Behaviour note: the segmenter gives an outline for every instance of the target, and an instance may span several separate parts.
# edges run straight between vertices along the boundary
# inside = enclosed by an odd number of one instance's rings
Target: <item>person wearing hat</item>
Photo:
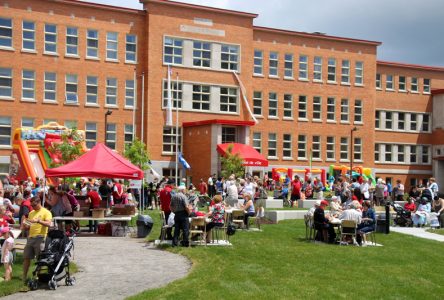
[[[328,202],[325,200],[317,200],[315,204],[314,218],[315,227],[322,235],[321,237],[317,237],[315,238],[324,242],[333,243],[334,243],[336,236],[336,232],[335,234],[334,227],[330,224],[329,223],[329,219],[325,217],[325,213],[324,210],[327,205],[328,207]]]
[[[173,247],[178,246],[178,241],[181,229],[182,231],[182,240],[181,245],[187,247],[189,246],[189,242],[188,238],[189,234],[189,215],[191,211],[189,206],[188,199],[184,193],[186,188],[183,186],[179,186],[176,193],[171,196],[170,210],[175,214],[174,220],[175,222],[175,227],[173,239],[172,244]]]
[[[13,252],[12,254],[12,252],[14,245],[14,237],[12,233],[11,231],[10,233],[10,227],[2,227],[1,231],[0,232],[2,237],[5,239],[3,244],[1,248],[1,261],[5,268],[5,272],[4,279],[6,281],[10,281],[12,276]]]
[[[334,217],[338,217],[342,212],[342,208],[340,203],[340,199],[336,196],[333,196],[330,205],[330,216]]]

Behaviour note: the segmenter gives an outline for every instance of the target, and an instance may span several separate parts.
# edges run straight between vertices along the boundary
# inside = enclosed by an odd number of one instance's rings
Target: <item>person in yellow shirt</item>
[[[22,223],[22,230],[29,229],[29,233],[23,256],[24,260],[23,263],[23,280],[26,281],[31,259],[33,259],[40,254],[42,248],[50,226],[52,222],[52,215],[50,211],[43,207],[42,207],[40,198],[37,196],[31,198],[31,205],[33,209],[29,214],[27,219]]]

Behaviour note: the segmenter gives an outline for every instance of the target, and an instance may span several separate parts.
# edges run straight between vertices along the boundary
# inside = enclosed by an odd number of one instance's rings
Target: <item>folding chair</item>
[[[311,240],[312,232],[312,227],[310,217],[307,213],[305,216],[304,214],[304,219],[306,232],[304,233],[306,233],[305,238],[306,236],[306,240]]]
[[[357,244],[356,240],[357,230],[357,222],[353,220],[342,220],[341,225],[341,241],[343,241],[343,238],[346,236],[351,236],[354,244]]]
[[[250,227],[250,225],[255,225],[258,230],[260,230],[260,220],[261,218],[256,214],[255,216],[251,217],[248,218],[248,230]]]
[[[219,227],[217,226],[212,229],[213,234],[212,235],[212,242],[214,243],[215,239],[218,243],[219,241],[220,240],[227,241],[228,243],[229,239],[229,235],[227,235],[227,227],[229,220],[228,215],[226,212],[224,215],[224,225]],[[219,238],[222,237],[221,239]]]
[[[203,217],[196,217],[191,219],[191,221],[189,233],[189,242],[191,245],[191,239],[193,235],[198,234],[200,238],[199,241],[201,245],[203,242],[206,247],[206,225],[205,218]]]
[[[160,211],[161,225],[161,238],[160,242],[166,241],[165,240],[168,227],[169,229],[167,222],[166,218],[165,220],[165,215],[164,211]]]
[[[244,225],[244,218],[245,214],[244,210],[233,210],[232,213],[232,221],[238,228],[242,228]]]

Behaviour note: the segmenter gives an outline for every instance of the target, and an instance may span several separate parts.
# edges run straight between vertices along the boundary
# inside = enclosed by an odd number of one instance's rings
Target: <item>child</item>
[[[8,227],[3,227],[1,230],[1,234],[4,238],[5,240],[2,246],[1,251],[1,261],[4,265],[5,269],[5,275],[4,277],[5,281],[10,281],[12,276],[12,271],[13,255],[12,250],[14,246],[14,238],[12,232],[10,232],[10,228]]]

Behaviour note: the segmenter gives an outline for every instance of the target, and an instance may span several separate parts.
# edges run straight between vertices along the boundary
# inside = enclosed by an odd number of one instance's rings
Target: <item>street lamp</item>
[[[109,109],[105,112],[105,123],[104,138],[104,144],[107,145],[106,141],[107,139],[107,124],[108,116],[110,116],[111,115],[113,111]]]
[[[352,175],[353,161],[354,149],[354,145],[353,132],[357,131],[358,129],[357,127],[353,127],[350,132],[351,142],[350,141],[351,146],[350,149],[350,182],[352,182]]]

